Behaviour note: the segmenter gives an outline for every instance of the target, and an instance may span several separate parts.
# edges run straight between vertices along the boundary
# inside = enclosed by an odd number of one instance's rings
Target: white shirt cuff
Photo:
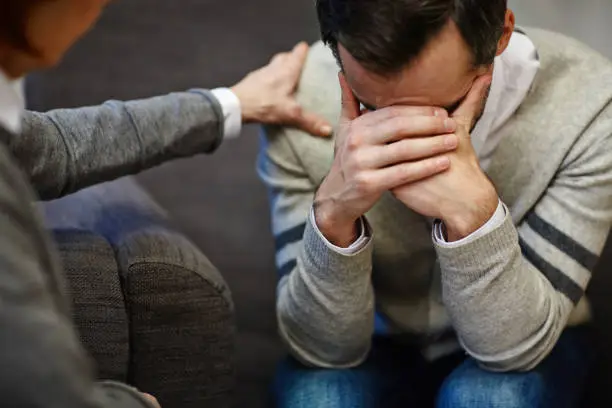
[[[240,101],[236,95],[228,88],[219,88],[211,90],[211,92],[218,101],[222,108],[224,119],[224,132],[223,139],[232,139],[236,138],[240,135],[242,127],[242,114]]]
[[[440,220],[436,220],[433,226],[432,236],[438,245],[448,248],[456,248],[471,243],[477,239],[486,235],[498,227],[502,225],[505,220],[506,214],[506,209],[501,200],[499,200],[498,206],[492,217],[482,226],[477,230],[463,239],[448,243],[444,235],[444,228],[443,224]]]
[[[341,255],[348,256],[352,256],[357,254],[367,246],[371,239],[371,228],[364,216],[359,219],[359,227],[360,231],[359,236],[356,241],[347,248],[338,247],[327,240],[317,226],[314,214],[314,209],[311,209],[310,214],[310,220],[313,227],[318,235],[323,241],[329,249]]]

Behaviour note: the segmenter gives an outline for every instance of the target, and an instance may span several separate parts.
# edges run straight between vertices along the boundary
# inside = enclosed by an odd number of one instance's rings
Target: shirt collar
[[[21,128],[21,119],[23,111],[25,107],[25,101],[23,93],[23,82],[21,79],[15,80],[10,80],[2,70],[0,70],[0,126],[4,127],[6,130],[17,134]]]
[[[496,143],[486,143],[491,140],[491,135],[495,134],[519,108],[530,90],[540,66],[536,48],[530,39],[524,33],[514,31],[506,51],[495,59],[494,64],[493,78],[490,93],[482,116],[472,133],[471,138],[475,151],[480,157],[489,155],[496,146]]]

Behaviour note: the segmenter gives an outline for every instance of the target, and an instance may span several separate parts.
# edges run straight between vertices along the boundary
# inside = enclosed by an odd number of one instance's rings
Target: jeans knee
[[[274,390],[276,405],[279,408],[289,407],[294,408],[342,408],[346,407],[367,408],[377,407],[378,396],[376,379],[368,373],[358,370],[309,369],[300,367],[293,363],[289,363],[278,371]]]
[[[464,377],[449,378],[443,385],[438,395],[437,408],[486,408],[490,407],[503,408],[528,408],[540,405],[543,395],[543,384],[537,376],[524,376],[520,374],[509,374],[511,375],[489,373],[486,379],[482,378]]]

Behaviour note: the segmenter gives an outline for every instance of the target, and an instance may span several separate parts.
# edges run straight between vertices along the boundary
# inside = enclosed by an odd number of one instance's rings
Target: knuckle
[[[289,117],[292,119],[298,119],[302,116],[303,112],[303,110],[301,106],[297,105],[292,105],[294,106],[289,107],[288,112]]]
[[[354,178],[354,187],[357,192],[361,194],[368,194],[371,188],[371,180],[369,176],[365,173],[362,172],[357,174]]]
[[[401,161],[410,159],[411,154],[411,150],[408,145],[407,147],[405,142],[396,142],[398,143],[391,144],[387,146],[387,150],[388,160],[393,163],[396,163]]]
[[[393,114],[392,114],[388,120],[389,124],[394,128],[400,127],[406,123],[408,122],[406,117],[395,113]]]
[[[387,109],[387,117],[390,118],[395,118],[399,116],[400,116],[400,107],[396,106],[392,106],[388,108]]]
[[[394,134],[406,131],[410,126],[412,122],[408,118],[401,116],[394,116],[388,121],[389,131]]]
[[[360,134],[353,131],[354,132],[350,132],[348,138],[347,136],[346,144],[347,148],[351,151],[355,151],[359,149],[362,145],[363,141],[362,139],[363,139],[360,135]]]
[[[380,119],[384,121],[388,121],[392,120],[397,117],[400,116],[400,112],[399,114],[400,108],[397,106],[390,106],[379,110]]]
[[[406,163],[405,165],[399,166],[396,167],[397,177],[399,181],[406,183],[412,181],[413,178],[414,166],[412,163]]]
[[[366,169],[367,167],[367,160],[364,154],[362,154],[358,151],[353,153],[352,158],[352,165],[355,169],[362,170]]]

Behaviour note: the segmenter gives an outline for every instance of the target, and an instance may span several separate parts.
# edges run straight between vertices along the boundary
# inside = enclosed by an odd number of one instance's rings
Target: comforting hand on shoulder
[[[280,125],[294,126],[314,135],[321,136],[331,136],[332,127],[323,119],[313,114],[304,111],[295,98],[295,94],[307,56],[309,48],[307,44],[301,42],[291,52],[277,54],[268,65],[247,75],[244,79],[231,89],[240,101],[242,110],[243,122],[248,123],[253,122]]]

